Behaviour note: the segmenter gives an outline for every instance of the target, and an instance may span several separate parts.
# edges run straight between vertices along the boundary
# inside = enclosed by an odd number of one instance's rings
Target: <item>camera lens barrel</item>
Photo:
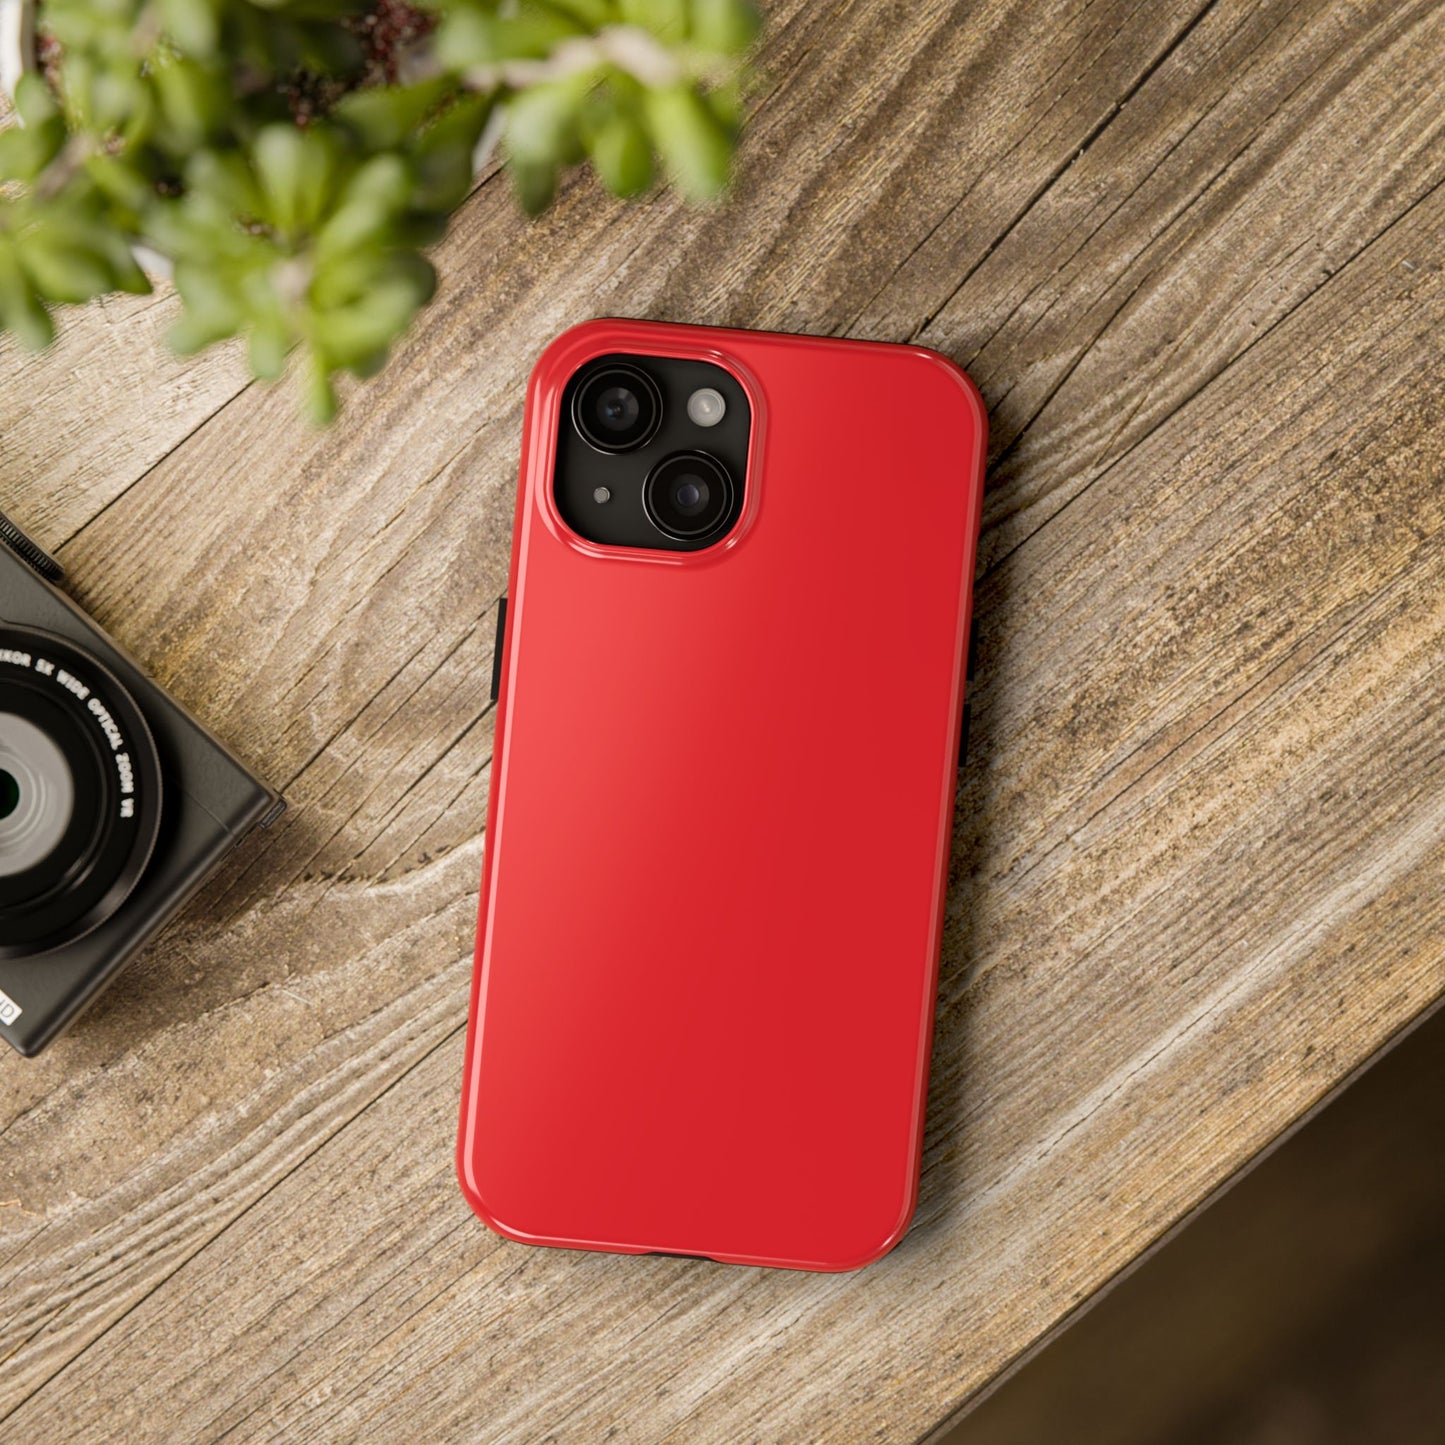
[[[0,626],[0,959],[30,958],[81,939],[117,910],[142,876],[156,842],[162,811],[162,778],[154,741],[140,710],[121,683],[95,659],[71,643],[39,630]]]
[[[731,516],[733,504],[733,482],[727,469],[719,459],[705,452],[678,452],[663,458],[648,475],[644,485],[643,500],[648,517],[659,530],[672,538],[692,542],[711,536]]]
[[[608,452],[630,451],[646,444],[656,432],[662,418],[662,396],[655,380],[639,368],[619,363],[605,363],[584,377],[574,393],[573,421],[584,439],[597,450]]]
[[[64,837],[75,810],[75,777],[62,749],[46,731],[17,712],[0,712],[0,879],[11,877],[38,865],[53,853]]]

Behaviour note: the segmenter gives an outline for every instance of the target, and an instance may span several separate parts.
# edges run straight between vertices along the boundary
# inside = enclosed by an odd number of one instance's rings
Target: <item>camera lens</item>
[[[717,458],[702,452],[675,453],[662,460],[649,475],[644,486],[644,502],[648,517],[659,530],[672,537],[687,541],[697,541],[717,531],[732,513],[733,485],[727,470]]]
[[[0,959],[27,958],[53,951],[83,937],[116,911],[143,875],[160,828],[162,789],[158,755],[144,718],[123,685],[94,658],[61,638],[36,630],[0,626]]]
[[[63,751],[46,733],[19,714],[0,712],[0,878],[7,878],[33,868],[53,853],[64,837],[74,811],[74,777]]]
[[[632,450],[645,444],[655,433],[660,422],[662,410],[661,394],[654,380],[639,368],[618,364],[604,364],[584,378],[574,394],[573,421],[581,435],[596,449],[611,452]]]

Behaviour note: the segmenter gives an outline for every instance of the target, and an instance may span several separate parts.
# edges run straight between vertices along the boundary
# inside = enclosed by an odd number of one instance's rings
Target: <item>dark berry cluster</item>
[[[361,80],[364,85],[397,83],[399,57],[407,48],[415,45],[433,31],[436,25],[436,15],[400,0],[378,0],[370,8],[344,22],[347,28],[360,39],[365,49],[365,67]]]

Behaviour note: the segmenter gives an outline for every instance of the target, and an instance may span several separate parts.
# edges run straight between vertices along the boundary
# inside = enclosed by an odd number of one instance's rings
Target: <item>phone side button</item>
[[[505,636],[508,599],[504,596],[499,599],[497,607],[497,621],[495,637],[490,695],[492,704],[498,703],[502,676],[503,651]]]
[[[971,703],[965,699],[962,712],[958,761],[958,765],[960,769],[965,765],[968,747]]]

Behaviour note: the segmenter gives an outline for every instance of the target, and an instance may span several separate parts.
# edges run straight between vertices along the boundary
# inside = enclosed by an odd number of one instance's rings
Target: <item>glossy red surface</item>
[[[608,320],[567,331],[542,356],[529,387],[459,1150],[460,1180],[473,1207],[499,1233],[528,1242],[819,1269],[853,1269],[881,1255],[903,1235],[916,1204],[987,420],[976,389],[953,363],[920,348]],[[604,352],[703,357],[731,369],[750,393],[754,425],[743,516],[718,546],[691,554],[602,549],[571,534],[558,516],[550,487],[562,389],[579,365]]]

